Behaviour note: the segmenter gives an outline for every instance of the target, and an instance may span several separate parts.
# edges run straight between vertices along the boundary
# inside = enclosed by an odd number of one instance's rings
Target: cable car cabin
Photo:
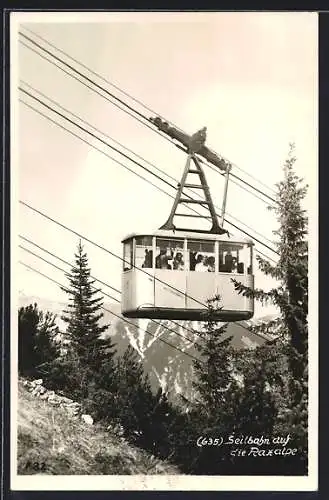
[[[237,293],[231,280],[233,278],[251,288],[255,285],[252,270],[252,240],[233,241],[226,235],[204,234],[189,232],[176,232],[165,230],[158,230],[153,235],[133,234],[123,239],[122,312],[123,316],[131,318],[148,318],[205,321],[207,312],[206,301],[217,295],[221,296],[220,308],[215,319],[222,321],[233,321],[249,319],[254,315],[254,300]]]

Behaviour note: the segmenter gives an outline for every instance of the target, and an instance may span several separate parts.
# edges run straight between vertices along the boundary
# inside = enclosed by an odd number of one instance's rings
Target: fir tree
[[[271,436],[276,422],[278,410],[277,397],[283,392],[281,376],[277,377],[278,372],[282,375],[282,371],[278,369],[277,365],[279,361],[277,357],[277,351],[270,345],[265,345],[255,349],[248,349],[243,352],[238,352],[235,361],[236,372],[240,374],[242,382],[236,396],[236,411],[235,415],[237,431],[242,434],[261,435]]]
[[[35,340],[37,331],[37,327],[39,319],[37,307],[37,304],[31,305],[25,307],[21,307],[18,312],[18,364],[19,372],[23,375],[32,375],[36,365],[35,354]]]
[[[227,435],[233,431],[235,426],[235,398],[237,386],[237,382],[234,377],[234,351],[231,345],[231,337],[223,339],[226,331],[226,325],[219,327],[217,322],[213,320],[214,311],[218,308],[219,296],[207,301],[208,315],[203,334],[203,341],[197,348],[200,353],[200,361],[193,361],[196,379],[193,383],[197,395],[196,400],[190,416],[190,429],[195,441],[198,436],[222,436]],[[228,472],[230,465],[225,447],[210,447],[197,448],[194,443],[193,455],[194,455],[191,473],[202,474],[215,474]]]
[[[208,316],[203,335],[203,343],[196,348],[200,353],[200,360],[193,362],[196,375],[196,380],[193,385],[197,392],[198,396],[198,400],[197,404],[202,412],[205,412],[209,417],[214,416],[214,411],[220,407],[221,409],[226,408],[227,404],[228,390],[232,382],[232,357],[233,351],[230,345],[231,341],[231,337],[223,339],[226,329],[226,325],[218,327],[218,322],[213,320],[213,314],[216,309],[219,297],[215,297],[207,301],[208,312]]]
[[[56,341],[56,337],[59,333],[55,315],[47,310],[46,314],[39,310],[36,303],[25,307],[21,307],[18,312],[18,362],[19,372],[24,375],[34,377],[44,376],[50,371],[50,366],[59,354],[59,349]]]
[[[276,206],[272,209],[276,214],[279,228],[273,232],[277,238],[276,246],[279,256],[277,264],[273,265],[266,259],[257,256],[260,270],[278,281],[278,286],[268,291],[257,289],[253,291],[235,280],[235,287],[238,292],[247,296],[251,296],[265,304],[271,302],[279,308],[281,314],[277,321],[277,329],[276,333],[280,335],[280,341],[276,342],[277,354],[284,360],[282,366],[287,362],[289,370],[282,372],[282,378],[286,377],[285,390],[285,408],[279,408],[279,418],[276,432],[289,432],[294,435],[295,443],[299,448],[300,471],[305,471],[305,466],[307,459],[307,416],[308,394],[308,347],[307,342],[308,328],[308,245],[306,240],[308,221],[305,210],[301,206],[306,195],[307,187],[294,171],[295,158],[293,145],[291,145],[289,155],[284,166],[284,178],[277,186]],[[268,326],[270,334],[274,324]],[[267,332],[267,328],[265,324],[262,331]]]
[[[102,297],[97,294],[101,291],[94,286],[95,281],[91,278],[87,255],[84,251],[80,240],[75,258],[75,263],[72,267],[70,273],[66,273],[70,286],[61,288],[69,295],[70,302],[67,309],[63,311],[62,320],[67,323],[66,335],[68,342],[67,354],[61,363],[62,367],[66,367],[67,377],[67,385],[80,390],[80,397],[87,397],[90,387],[94,385],[98,371],[103,363],[111,363],[114,353],[114,347],[110,339],[104,339],[100,336],[108,329],[109,323],[100,327],[100,321],[103,316],[101,309],[103,305]]]
[[[150,412],[153,405],[153,397],[150,385],[147,377],[145,376],[143,366],[134,348],[129,345],[123,355],[118,359],[116,368],[117,376],[117,384],[116,388],[120,399],[119,414],[119,418],[125,428],[127,434],[134,438],[139,443],[144,442],[149,430],[150,424]]]
[[[272,264],[267,260],[257,256],[258,263],[261,271],[279,281],[279,286],[268,291],[257,289],[252,291],[240,283],[235,281],[235,287],[238,292],[254,297],[263,303],[273,302],[280,310],[283,328],[281,333],[287,335],[289,343],[296,352],[301,355],[304,361],[307,359],[307,338],[308,328],[307,324],[308,306],[308,245],[306,240],[308,221],[305,210],[302,209],[301,205],[307,191],[307,187],[302,185],[302,180],[294,172],[295,155],[293,156],[294,146],[291,144],[289,156],[284,165],[284,180],[277,185],[277,205],[269,208],[275,211],[279,225],[278,229],[274,233],[278,240],[276,245],[279,256],[277,264]],[[305,363],[303,368],[292,367],[295,377],[301,376],[305,368]]]
[[[284,180],[277,185],[277,204],[275,210],[280,228],[276,231],[279,260],[275,266],[263,258],[257,258],[261,271],[277,280],[279,285],[268,292],[259,289],[253,290],[236,281],[234,283],[237,291],[247,296],[252,296],[264,303],[272,302],[281,310],[281,317],[269,326],[270,334],[275,328],[280,335],[278,340],[273,340],[263,347],[241,353],[234,352],[227,341],[223,341],[224,328],[219,328],[210,320],[206,326],[204,342],[200,350],[201,360],[194,363],[197,380],[195,384],[199,399],[190,416],[190,428],[193,435],[199,427],[200,435],[227,434],[237,433],[244,434],[286,435],[290,433],[294,438],[293,446],[298,447],[298,456],[288,459],[276,459],[265,461],[242,458],[232,458],[226,450],[214,453],[212,447],[200,448],[188,472],[197,473],[278,473],[297,474],[304,473],[307,456],[307,323],[308,303],[307,260],[307,218],[301,206],[306,190],[301,181],[295,174],[293,168],[295,161],[292,148],[284,167]]]

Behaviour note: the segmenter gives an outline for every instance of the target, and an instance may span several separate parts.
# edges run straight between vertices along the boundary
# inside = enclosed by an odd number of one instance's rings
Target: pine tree
[[[114,347],[110,339],[104,339],[100,336],[108,329],[109,323],[102,326],[99,323],[103,316],[101,309],[103,305],[102,297],[97,294],[101,291],[94,286],[95,281],[91,278],[87,255],[84,251],[80,240],[75,258],[75,263],[72,267],[70,273],[66,273],[70,286],[61,288],[69,295],[70,302],[67,309],[63,311],[62,320],[67,323],[66,335],[68,342],[68,350],[65,357],[62,361],[62,367],[66,366],[67,382],[71,389],[76,388],[78,397],[87,397],[91,386],[95,385],[98,371],[103,363],[110,363],[114,355]]]
[[[263,303],[271,302],[280,308],[283,328],[281,333],[286,334],[290,345],[306,360],[307,348],[307,338],[308,328],[307,324],[308,306],[308,245],[306,240],[308,221],[305,210],[301,208],[302,202],[306,195],[307,187],[301,185],[303,181],[294,172],[295,156],[293,156],[294,146],[290,145],[289,156],[284,165],[284,180],[277,184],[277,203],[275,207],[268,207],[276,213],[279,227],[274,233],[278,240],[276,244],[279,259],[277,263],[273,265],[267,260],[257,256],[258,263],[261,271],[279,281],[279,286],[268,291],[257,289],[253,291],[235,281],[235,287],[239,292],[249,296],[253,296]],[[295,376],[301,376],[303,371],[296,367],[292,367]]]
[[[162,458],[167,458],[171,450],[170,432],[170,426],[177,413],[160,389],[156,395],[153,394],[148,376],[144,372],[144,367],[135,349],[130,344],[123,354],[115,360],[114,372],[108,375],[108,365],[104,365],[99,371],[99,383],[93,395],[94,406],[93,411],[97,418],[108,424],[119,423],[123,426],[125,437],[139,446]]]
[[[213,314],[216,309],[219,297],[215,297],[207,301],[208,313],[207,321],[203,333],[203,343],[196,348],[200,353],[200,360],[193,362],[196,375],[196,380],[193,385],[197,392],[198,396],[198,401],[197,405],[210,416],[214,416],[214,411],[219,407],[226,408],[228,391],[232,381],[232,357],[233,351],[231,347],[231,337],[224,339],[223,337],[225,333],[227,324],[218,328],[218,322],[213,320]]]
[[[25,307],[21,307],[18,312],[18,366],[20,374],[28,376],[32,375],[36,364],[35,355],[35,340],[39,318],[36,304]]]
[[[33,377],[46,376],[50,369],[50,366],[59,354],[59,350],[55,340],[58,333],[58,327],[56,324],[56,316],[48,310],[45,314],[39,310],[36,303],[25,307],[21,307],[18,312],[18,362],[19,372],[24,375]]]
[[[232,337],[224,338],[227,325],[218,326],[218,322],[213,320],[214,312],[218,309],[219,297],[215,297],[207,301],[208,315],[203,334],[203,341],[197,348],[200,354],[200,361],[193,361],[196,379],[193,383],[196,394],[196,400],[190,416],[190,434],[194,436],[194,441],[200,436],[223,436],[232,433],[235,427],[235,406],[236,402],[235,397],[238,383],[234,377],[234,358],[235,354],[231,344]],[[215,474],[228,472],[231,465],[226,449],[212,446],[200,448],[196,448],[194,443],[194,453],[193,465],[189,473],[204,474]]]
[[[278,281],[279,285],[268,291],[258,289],[254,291],[235,281],[235,287],[238,292],[248,296],[252,296],[263,303],[271,302],[279,308],[281,314],[277,321],[277,332],[280,336],[280,341],[276,342],[277,354],[286,360],[289,369],[286,373],[285,398],[286,408],[279,409],[278,432],[288,431],[294,434],[295,442],[299,449],[300,470],[305,470],[305,465],[307,461],[307,416],[308,394],[308,347],[307,342],[308,328],[308,246],[306,238],[308,223],[306,212],[301,206],[307,192],[307,186],[303,186],[303,181],[294,173],[294,165],[296,161],[294,154],[294,146],[291,144],[289,155],[284,165],[284,178],[277,186],[276,205],[273,209],[277,217],[279,229],[273,232],[277,238],[276,246],[279,256],[277,264],[273,265],[266,259],[257,256],[260,270]],[[262,330],[266,333],[268,328],[264,324]],[[273,324],[268,326],[270,333]]]
[[[128,435],[133,436],[137,443],[144,442],[144,438],[148,432],[150,424],[149,414],[153,404],[153,397],[150,385],[147,377],[145,376],[143,366],[135,350],[129,345],[123,355],[118,359],[116,371],[117,371],[117,391],[120,401],[119,414],[119,418]]]
[[[307,191],[293,169],[295,160],[292,147],[284,168],[284,180],[277,185],[277,205],[274,209],[278,220],[279,229],[275,233],[278,240],[277,246],[279,260],[276,266],[258,256],[261,271],[277,280],[278,286],[268,291],[258,289],[253,290],[234,280],[236,290],[247,296],[252,296],[264,303],[272,302],[281,310],[281,318],[268,326],[271,333],[275,328],[279,338],[260,348],[242,353],[234,352],[227,341],[223,341],[224,328],[219,328],[210,320],[206,326],[204,343],[200,350],[202,360],[194,363],[197,381],[194,385],[200,398],[190,416],[190,434],[195,434],[198,427],[201,435],[214,435],[214,428],[219,435],[238,433],[293,435],[293,446],[298,448],[298,456],[288,459],[276,459],[265,461],[242,458],[231,458],[228,450],[222,449],[214,453],[212,448],[201,448],[188,472],[195,473],[280,473],[304,474],[307,457],[307,318],[308,308],[307,243],[305,239],[307,232],[307,218],[301,205]]]
[[[242,383],[239,390],[237,391],[236,410],[235,416],[237,429],[241,434],[261,435],[272,436],[275,425],[278,411],[277,397],[282,394],[282,383],[281,376],[277,376],[278,372],[282,375],[282,370],[277,366],[280,361],[276,356],[277,352],[272,345],[266,345],[253,349],[247,349],[243,352],[239,352],[235,359],[235,366],[241,377]]]

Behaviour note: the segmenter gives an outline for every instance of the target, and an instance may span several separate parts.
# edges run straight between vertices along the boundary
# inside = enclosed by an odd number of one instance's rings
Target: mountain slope
[[[65,410],[57,407],[50,407],[45,400],[39,400],[29,393],[20,380],[18,390],[18,474],[86,475],[137,474],[149,475],[156,474],[180,474],[176,467],[155,458],[144,451],[132,446],[122,438],[97,426],[88,426],[83,422],[69,418]]]

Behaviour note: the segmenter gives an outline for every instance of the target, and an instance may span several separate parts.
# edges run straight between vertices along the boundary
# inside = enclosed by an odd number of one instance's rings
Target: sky
[[[170,143],[70,77],[19,42],[30,43],[17,35],[18,29],[46,47],[34,34],[38,34],[149,107],[190,134],[207,125],[207,144],[233,163],[233,173],[270,194],[282,177],[282,167],[292,141],[296,146],[296,171],[309,185],[309,193],[305,203],[311,222],[315,224],[317,182],[317,15],[313,13],[162,13],[56,14],[14,13],[12,19],[12,77],[13,131],[12,135],[13,189],[15,196],[120,256],[121,240],[131,232],[156,230],[164,223],[169,214],[173,200],[115,162],[34,112],[26,104],[31,105],[55,118],[53,114],[16,89],[19,84],[27,90],[27,84],[55,101],[179,180],[183,172],[185,156]],[[71,263],[79,239],[16,202],[15,209],[17,216],[14,233],[22,235]],[[272,240],[276,224],[274,215],[264,203],[231,182],[228,191],[227,218],[252,234]],[[15,255],[13,270],[19,291],[25,295],[63,301],[66,297],[55,284],[16,263],[18,259],[65,284],[64,274],[19,248]],[[118,259],[85,242],[93,275],[121,289],[121,263]],[[91,143],[162,188],[172,191],[154,178],[95,139]],[[215,205],[222,207],[223,178],[206,167],[206,174]],[[84,69],[91,78],[148,116],[155,115]],[[273,287],[273,282],[262,275],[255,266],[256,286],[263,288]],[[63,264],[24,243],[25,247],[67,269]],[[256,317],[275,311],[256,305]],[[275,258],[273,252],[256,243],[267,256]],[[72,132],[75,127],[65,124]],[[241,234],[232,228],[232,234]]]

